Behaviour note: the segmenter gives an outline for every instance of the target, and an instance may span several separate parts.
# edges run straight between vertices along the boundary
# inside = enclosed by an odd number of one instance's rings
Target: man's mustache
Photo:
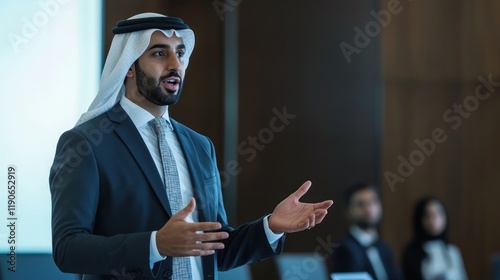
[[[180,80],[182,84],[182,79],[178,72],[174,71],[173,71],[168,74],[164,76],[160,77],[160,82],[168,78],[172,77],[176,77],[180,79]]]

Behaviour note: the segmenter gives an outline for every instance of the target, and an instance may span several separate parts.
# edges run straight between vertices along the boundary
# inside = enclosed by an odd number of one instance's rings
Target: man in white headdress
[[[217,279],[217,272],[267,258],[280,253],[283,247],[284,234],[311,228],[322,221],[333,202],[329,200],[311,204],[298,202],[312,184],[307,182],[277,206],[272,214],[233,229],[228,225],[222,199],[220,181],[213,144],[208,138],[197,133],[169,117],[168,106],[177,103],[181,94],[184,76],[195,41],[193,31],[180,19],[152,13],[144,13],[119,22],[113,30],[115,34],[104,68],[98,94],[87,112],[83,114],[75,127],[61,135],[49,179],[52,198],[53,257],[58,267],[65,272],[84,274],[84,279],[120,279],[124,276],[136,279]]]

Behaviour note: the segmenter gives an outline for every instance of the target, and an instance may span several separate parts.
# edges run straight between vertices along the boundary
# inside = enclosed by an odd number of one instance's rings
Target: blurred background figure
[[[401,279],[398,267],[396,267],[391,250],[388,244],[381,239],[378,232],[378,228],[382,217],[382,209],[378,187],[376,185],[364,183],[359,183],[348,188],[345,195],[345,201],[347,208],[346,214],[350,224],[349,231],[346,236],[339,241],[340,246],[334,250],[333,254],[332,263],[333,272],[368,272],[374,279],[381,280],[392,280]]]
[[[448,241],[448,217],[447,212],[442,201],[435,197],[425,197],[418,201],[414,209],[413,222],[414,238],[405,249],[403,258],[404,264],[404,272],[406,280],[463,280],[468,278],[465,269],[459,249]]]

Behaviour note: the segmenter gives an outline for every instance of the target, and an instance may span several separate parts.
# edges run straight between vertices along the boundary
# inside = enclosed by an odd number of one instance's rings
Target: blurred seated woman
[[[414,236],[412,241],[405,249],[403,257],[403,267],[406,280],[466,280],[467,276],[459,249],[448,241],[448,219],[446,210],[441,200],[434,197],[428,197],[420,200],[416,205],[414,210],[413,223]]]

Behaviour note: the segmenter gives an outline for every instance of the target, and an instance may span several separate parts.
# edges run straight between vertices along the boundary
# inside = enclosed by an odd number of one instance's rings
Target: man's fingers
[[[307,180],[309,181],[304,182],[299,189],[292,194],[294,197],[295,195],[297,199],[299,199],[308,191],[312,184],[311,181]]]
[[[211,232],[209,233],[195,233],[192,238],[192,241],[197,241],[206,242],[218,240],[227,239],[229,236],[230,235],[226,232]]]
[[[326,210],[332,206],[334,202],[331,200],[327,200],[325,201],[313,204],[315,210],[317,210],[321,209]]]
[[[216,250],[221,250],[225,248],[224,244],[219,242],[215,242],[213,243],[194,243],[190,245],[176,256],[205,256],[214,254]]]
[[[224,244],[222,243],[197,243],[193,248],[187,255],[192,256],[205,256],[214,254],[216,250],[220,250],[225,248]]]
[[[221,229],[221,224],[217,222],[197,222],[193,223],[187,223],[186,226],[189,231],[193,232],[202,231],[204,232],[209,231],[213,231]]]
[[[195,210],[196,204],[195,199],[193,198],[191,198],[187,206],[185,207],[173,216],[172,218],[176,219],[183,220],[190,214]]]
[[[225,246],[223,243],[215,242],[213,243],[210,242],[206,243],[198,243],[194,244],[192,248],[196,251],[199,250],[203,251],[212,250],[221,250],[225,248]]]
[[[303,221],[297,224],[297,230],[309,229],[310,228],[314,227],[315,223],[315,215],[314,213],[310,213],[306,218],[305,216]]]
[[[180,256],[205,256],[214,254],[216,250],[221,250],[225,248],[224,244],[222,243],[195,243],[192,245],[190,245],[188,249],[187,249],[182,253],[180,253]]]
[[[315,226],[316,222],[316,216],[313,212],[309,217],[309,228],[311,228]]]
[[[215,250],[194,250],[190,252],[191,253],[186,255],[188,256],[206,256],[215,254]]]
[[[306,225],[307,223],[307,228],[311,228],[321,223],[325,217],[327,215],[328,211],[324,209],[318,209],[320,210],[315,210],[312,215],[310,215],[305,223]]]
[[[322,210],[314,213],[316,214],[315,223],[317,224],[321,223],[327,214],[329,212],[326,210]]]

